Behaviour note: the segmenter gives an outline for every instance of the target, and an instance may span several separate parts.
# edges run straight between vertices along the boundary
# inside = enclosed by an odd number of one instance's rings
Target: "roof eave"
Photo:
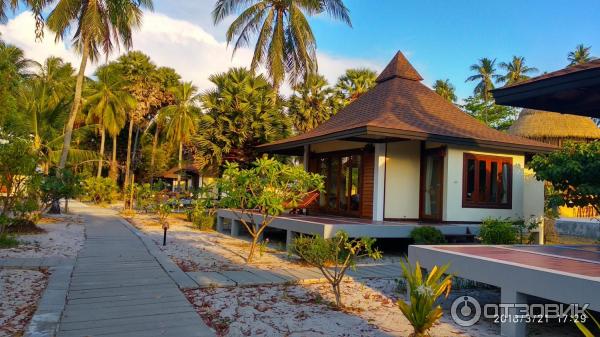
[[[362,126],[356,128],[348,129],[332,133],[314,137],[301,139],[297,140],[292,140],[281,143],[271,144],[264,144],[257,147],[259,152],[273,152],[291,149],[311,144],[324,142],[336,140],[341,140],[346,138],[353,137],[363,136],[367,135],[367,126]]]

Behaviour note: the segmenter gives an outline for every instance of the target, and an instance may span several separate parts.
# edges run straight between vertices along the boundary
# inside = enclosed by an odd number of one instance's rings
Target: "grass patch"
[[[15,247],[19,245],[19,241],[12,235],[5,235],[7,234],[0,236],[0,248],[11,248]]]

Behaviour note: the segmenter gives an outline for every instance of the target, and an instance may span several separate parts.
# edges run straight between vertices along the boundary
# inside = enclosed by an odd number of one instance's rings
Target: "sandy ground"
[[[44,257],[51,256],[74,257],[82,246],[84,239],[84,227],[80,216],[71,214],[51,215],[46,214],[36,225],[43,229],[44,233],[25,235],[19,235],[18,238],[21,243],[18,247],[7,249],[0,249],[0,258],[4,258],[13,257],[17,258],[22,257]]]
[[[0,269],[0,336],[22,336],[23,331],[28,323],[36,308],[36,305],[47,282],[47,275],[42,271],[24,270]]]
[[[397,291],[395,280],[369,280],[364,283],[348,282],[343,284],[343,297],[345,308],[340,311],[331,306],[333,297],[328,284],[316,284],[299,286],[249,287],[228,289],[222,288],[188,291],[187,296],[207,323],[215,328],[220,336],[407,336],[412,332],[412,328],[395,303],[404,296]],[[432,336],[496,336],[499,332],[497,328],[486,322],[481,322],[465,331],[444,318],[430,330]]]
[[[164,252],[179,264],[186,271],[204,271],[237,270],[243,269],[250,245],[249,237],[236,238],[214,231],[200,231],[193,228],[189,222],[182,220],[183,215],[177,215],[169,219],[170,226],[168,233],[167,246],[162,247],[163,230],[155,215],[141,213],[132,218],[127,218],[130,222],[150,236]],[[283,243],[271,241],[266,248],[257,252],[253,267],[264,269],[273,269],[280,268],[282,263],[292,266],[300,262],[298,258],[289,255],[286,251]],[[379,263],[393,263],[399,261],[400,257],[388,257],[375,262]],[[360,264],[373,263],[372,259],[363,259]]]

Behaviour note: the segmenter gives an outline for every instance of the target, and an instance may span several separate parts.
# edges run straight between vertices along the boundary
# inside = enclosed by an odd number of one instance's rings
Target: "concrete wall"
[[[503,218],[524,218],[524,155],[499,152],[492,150],[473,149],[449,145],[445,163],[444,208],[443,221],[480,221],[486,217]],[[513,163],[512,202],[512,209],[462,208],[462,201],[463,174],[463,153],[471,153],[512,157]],[[536,208],[539,200],[535,198],[536,192],[532,191],[527,196],[532,199],[528,206],[528,210],[532,210]],[[543,202],[543,188],[542,192],[539,196]]]
[[[356,149],[360,149],[364,148],[367,143],[360,142],[342,141],[330,141],[328,142],[312,144],[310,146],[310,152],[320,153],[338,151]]]
[[[398,219],[415,219],[419,217],[420,163],[420,141],[402,141],[404,142],[387,143],[387,151],[385,183],[385,196],[384,217]]]

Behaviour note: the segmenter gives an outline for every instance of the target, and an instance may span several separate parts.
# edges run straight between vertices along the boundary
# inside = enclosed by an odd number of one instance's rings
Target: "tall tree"
[[[457,98],[456,94],[455,93],[455,86],[450,83],[449,79],[443,80],[439,79],[434,83],[433,88],[435,92],[448,101],[452,103],[456,102]]]
[[[529,74],[538,72],[538,68],[526,66],[524,57],[513,56],[512,60],[509,62],[501,62],[499,65],[500,68],[506,71],[506,74],[501,76],[497,78],[497,83],[503,83],[506,85],[510,85],[526,80],[530,78]]]
[[[290,98],[288,104],[288,112],[293,124],[294,128],[297,132],[306,132],[318,126],[330,118],[336,111],[335,107],[334,90],[328,86],[328,82],[322,75],[316,74],[312,74],[307,77],[303,83],[294,86],[294,93]]]
[[[0,39],[0,127],[11,127],[11,132],[19,131],[20,134],[29,132],[27,122],[27,118],[21,114],[20,94],[30,74],[29,70],[35,63],[25,57],[24,52],[19,48],[7,43]]]
[[[489,126],[498,130],[505,130],[509,128],[517,117],[518,112],[515,108],[506,106],[496,105],[493,100],[487,100],[487,101],[480,96],[476,95],[467,98],[462,106],[463,110],[468,114],[486,124]]]
[[[64,39],[65,35],[74,30],[73,41],[73,46],[81,55],[81,61],[77,77],[73,102],[67,123],[65,127],[65,133],[59,165],[59,171],[65,167],[72,136],[74,124],[80,107],[86,67],[88,60],[95,62],[99,57],[101,53],[108,56],[116,44],[121,44],[128,50],[132,44],[132,30],[141,26],[142,8],[152,9],[152,0],[58,0],[54,8],[50,13],[47,20],[47,25],[56,35],[56,40]]]
[[[289,135],[290,123],[282,108],[282,100],[267,79],[261,75],[255,75],[249,70],[242,68],[232,68],[228,72],[211,75],[209,79],[217,87],[202,94],[202,103],[205,114],[202,116],[198,134],[195,140],[196,145],[195,161],[200,168],[209,165],[219,166],[224,161],[237,162],[245,166],[256,158],[256,146],[272,141],[284,138]]]
[[[200,107],[198,105],[200,98],[197,87],[193,86],[191,82],[186,82],[172,88],[174,100],[174,104],[161,109],[161,119],[165,127],[166,138],[171,142],[178,145],[178,163],[177,186],[179,189],[181,178],[181,173],[183,161],[183,147],[192,140],[192,135],[196,133],[196,124],[201,113]]]
[[[88,108],[88,115],[87,122],[99,125],[101,137],[99,155],[100,153],[100,160],[98,164],[97,177],[101,177],[103,163],[105,142],[105,134],[107,131],[113,140],[113,156],[111,162],[111,172],[113,175],[116,168],[116,139],[119,133],[125,124],[127,111],[132,110],[135,106],[135,100],[124,88],[125,83],[112,66],[101,66],[96,71],[97,81],[92,82],[90,86],[88,95],[85,99],[84,108]]]
[[[44,21],[43,14],[43,10],[54,1],[50,0],[0,0],[0,23],[4,23],[7,21],[8,17],[7,13],[9,10],[14,13],[18,7],[20,1],[25,6],[32,11],[35,21],[35,33],[37,39],[41,39],[43,36]]]
[[[482,58],[477,63],[470,66],[471,71],[475,72],[475,74],[467,78],[465,82],[476,81],[478,82],[474,90],[474,94],[482,97],[486,102],[491,99],[491,95],[490,90],[494,89],[494,81],[498,79],[501,75],[496,74],[496,70],[495,65],[496,59]]]
[[[587,46],[587,47],[583,44],[578,44],[573,51],[569,52],[567,58],[569,62],[569,66],[572,66],[589,62],[596,58],[591,56],[591,46]]]
[[[131,171],[133,136],[134,125],[137,125],[137,135],[141,123],[151,110],[151,108],[160,104],[160,80],[158,77],[156,65],[152,62],[148,56],[138,51],[132,51],[118,58],[115,66],[120,75],[126,80],[126,90],[135,98],[136,102],[135,108],[130,110],[128,115],[129,121],[128,133],[127,154],[125,168],[125,187],[130,183],[130,171]]]
[[[353,101],[368,91],[376,85],[377,73],[371,69],[363,68],[356,68],[354,69],[347,69],[343,75],[338,80],[336,87],[337,89],[343,97],[344,101],[344,105]]]
[[[228,44],[234,42],[234,53],[241,47],[248,46],[254,35],[257,35],[251,67],[252,72],[256,70],[259,65],[263,65],[266,70],[275,88],[279,88],[287,73],[290,84],[295,84],[309,73],[317,72],[316,41],[306,15],[312,16],[324,13],[351,26],[349,13],[342,0],[284,0],[217,0],[213,13],[213,19],[215,24],[222,22],[226,17],[241,11],[240,15],[232,22],[226,34]]]
[[[29,83],[31,91],[31,95],[28,99],[28,109],[31,114],[31,120],[34,137],[34,149],[39,150],[42,138],[56,137],[60,134],[47,135],[49,130],[40,130],[49,127],[55,131],[58,129],[62,131],[64,124],[68,106],[72,100],[75,70],[70,63],[64,62],[61,58],[55,57],[49,57],[41,64],[36,64],[36,69]],[[41,136],[40,133],[46,133]],[[58,120],[58,124],[54,122]]]
[[[165,67],[161,67],[156,71],[160,82],[159,95],[160,105],[156,112],[148,124],[145,132],[149,131],[154,126],[154,135],[152,139],[152,145],[151,149],[149,170],[151,183],[152,183],[157,172],[156,161],[156,154],[162,127],[163,127],[162,123],[164,120],[161,116],[161,108],[170,105],[174,103],[173,93],[170,89],[178,85],[180,80],[180,76],[173,68]]]

